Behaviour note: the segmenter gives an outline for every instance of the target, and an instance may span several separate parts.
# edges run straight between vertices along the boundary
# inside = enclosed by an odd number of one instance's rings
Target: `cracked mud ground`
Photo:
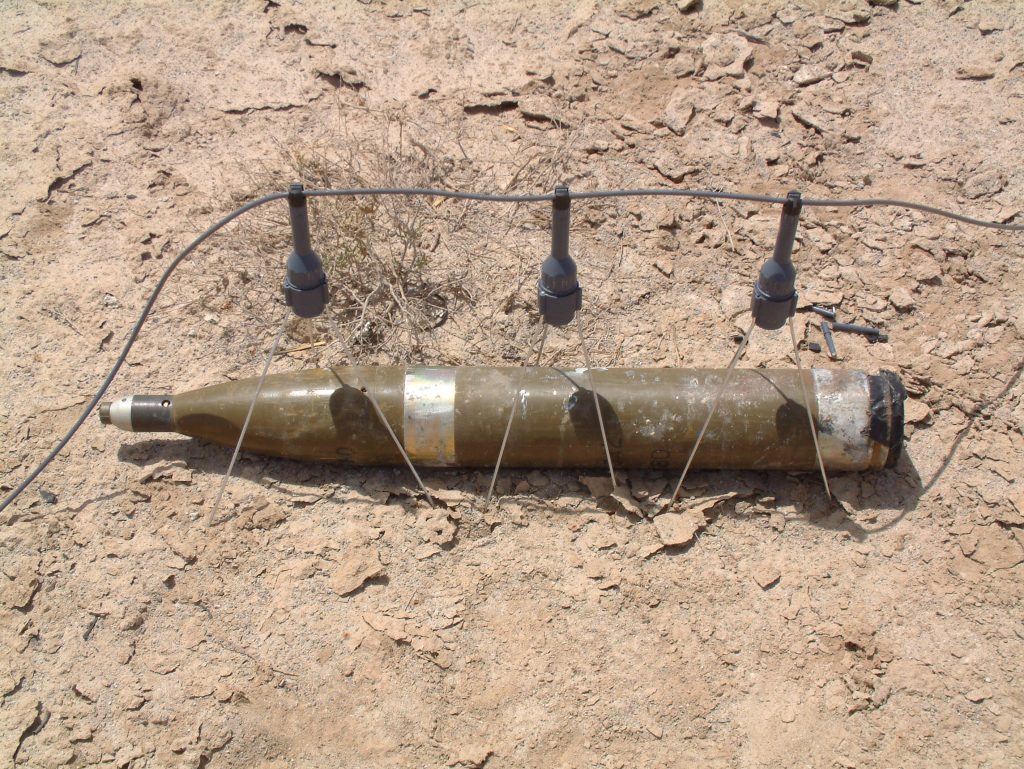
[[[802,301],[837,305],[843,319],[885,327],[889,343],[838,335],[840,362],[804,350],[805,365],[899,371],[909,389],[907,454],[895,470],[833,478],[840,505],[828,510],[815,474],[696,472],[688,484],[682,528],[651,520],[676,477],[630,472],[614,497],[603,478],[558,471],[504,472],[498,509],[482,510],[487,473],[426,471],[443,508],[429,510],[401,470],[309,466],[244,456],[214,526],[204,524],[229,452],[179,438],[120,434],[91,419],[46,475],[3,515],[0,547],[0,764],[21,767],[525,767],[1015,767],[1024,765],[1024,578],[1022,238],[894,209],[820,209],[804,214],[796,255]],[[838,197],[901,196],[1002,221],[1021,222],[1024,10],[1017,2],[801,2],[429,3],[381,2],[34,3],[11,0],[0,6],[0,485],[10,490],[53,445],[97,387],[163,267],[193,235],[244,197],[285,186],[323,154],[358,164],[377,151],[400,182],[414,161],[453,187],[541,192],[563,179],[575,189],[668,185]],[[747,204],[634,200],[574,206],[573,244],[586,294],[585,321],[596,365],[721,366],[730,359],[757,268],[772,246],[778,211]],[[177,391],[256,373],[283,313],[278,291],[287,245],[283,210],[268,210],[208,243],[172,279],[110,394]],[[535,267],[547,250],[546,208],[443,203],[423,226],[430,256],[419,267],[448,303],[438,327],[373,348],[358,342],[364,360],[519,365],[531,333]],[[275,371],[342,362],[325,326],[292,323]],[[755,334],[744,366],[790,366],[785,334]],[[545,364],[581,365],[575,336],[554,333]],[[814,317],[801,309],[798,330],[803,342],[822,342]],[[320,213],[347,205],[318,200]]]

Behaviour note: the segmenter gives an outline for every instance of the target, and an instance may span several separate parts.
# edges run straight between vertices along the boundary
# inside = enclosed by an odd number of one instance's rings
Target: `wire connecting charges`
[[[161,292],[176,268],[209,238],[237,218],[254,209],[289,196],[289,192],[277,192],[254,199],[221,218],[189,243],[167,266],[147,300],[129,334],[121,351],[95,394],[69,429],[42,461],[0,503],[0,512],[6,509],[52,462],[68,444],[101,400],[126,360]],[[388,188],[353,188],[306,190],[305,197],[347,197],[392,195],[425,196],[485,202],[512,203],[552,202],[556,193],[529,195],[509,195],[408,187]],[[629,197],[681,197],[781,205],[787,202],[783,197],[744,193],[668,188],[648,188],[573,192],[568,195],[569,200],[587,200]],[[801,200],[805,207],[896,207],[948,218],[969,225],[1011,232],[1024,232],[1024,224],[1011,224],[982,220],[961,213],[909,201],[884,198],[842,199],[806,199]]]

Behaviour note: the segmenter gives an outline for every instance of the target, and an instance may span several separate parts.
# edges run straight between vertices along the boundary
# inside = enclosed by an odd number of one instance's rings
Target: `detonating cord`
[[[547,202],[554,200],[555,194],[517,195],[478,193],[425,188],[396,187],[392,188],[358,188],[306,190],[307,197],[354,197],[362,195],[373,196],[422,196],[476,201],[512,203]],[[569,200],[605,199],[631,197],[684,197],[698,199],[721,200],[781,205],[787,201],[785,197],[758,194],[676,188],[640,188],[628,189],[568,192]],[[905,200],[885,198],[837,199],[819,198],[802,198],[802,205],[814,207],[892,207],[918,211],[955,220],[970,225],[1006,231],[1024,231],[1024,224],[1011,224],[979,219],[949,210]]]
[[[618,485],[612,460],[599,397],[594,381],[593,372],[580,318],[577,317],[576,322],[580,343],[583,354],[591,391],[593,396],[599,426],[613,492]]]
[[[801,386],[805,409],[808,419],[817,461],[821,474],[827,499],[831,504],[832,497],[820,447],[817,427],[812,412],[812,402],[808,385],[805,379],[801,361],[793,317],[788,318],[788,324],[792,341],[794,358]]]
[[[240,452],[254,412],[257,401],[262,391],[269,369],[288,324],[289,314],[286,313],[270,348],[258,381],[231,458],[206,521],[206,527],[212,526],[215,521],[215,517]]]
[[[516,392],[513,398],[512,405],[490,483],[485,500],[485,507],[489,504],[492,497],[515,416],[524,393],[522,386],[524,375],[522,367],[519,374]],[[539,366],[544,349],[548,326],[541,318],[540,324],[542,329],[535,366]],[[526,366],[526,358],[522,365]]]
[[[669,501],[669,505],[673,504],[677,498],[693,461],[710,423],[718,407],[720,400],[726,389],[737,364],[746,348],[756,324],[752,321],[732,359],[723,377],[721,384],[716,392],[707,416],[697,436],[686,463]]]
[[[134,344],[160,293],[173,272],[197,247],[230,222],[249,211],[270,202],[286,198],[288,193],[278,192],[261,197],[249,202],[228,214],[209,227],[183,249],[168,265],[162,274],[143,308],[120,353],[96,393],[75,422],[57,444],[32,472],[0,503],[0,512],[7,508],[50,464],[70,441],[102,398],[127,358],[129,352]]]
[[[955,212],[919,203],[895,199],[871,198],[861,199],[802,199],[803,206],[826,207],[894,207],[918,211],[947,218],[967,224],[980,227],[1008,231],[1024,232],[1024,224],[1009,224],[974,218]]]
[[[286,198],[288,192],[276,192],[250,201],[217,221],[184,248],[167,266],[146,302],[121,351],[96,393],[70,428],[47,455],[12,492],[0,502],[0,512],[7,508],[49,465],[68,444],[98,404],[123,365],[158,297],[174,270],[197,248],[216,232],[235,219],[249,211],[270,202]],[[345,197],[390,195],[421,196],[490,202],[517,203],[553,201],[555,194],[521,195],[493,194],[410,187],[358,188],[309,190],[304,193],[311,197]],[[864,198],[860,199],[803,199],[803,206],[824,207],[871,207],[878,206],[902,208],[944,217],[970,225],[1012,232],[1024,232],[1024,224],[1010,224],[978,219],[960,213],[909,201],[884,198]],[[717,200],[726,200],[768,204],[785,204],[786,198],[755,194],[671,188],[572,192],[568,197],[579,200],[630,197],[682,197]]]

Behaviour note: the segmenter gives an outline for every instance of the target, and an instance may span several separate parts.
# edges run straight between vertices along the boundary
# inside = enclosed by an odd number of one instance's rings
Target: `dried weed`
[[[332,293],[329,310],[358,358],[379,363],[427,361],[437,363],[516,359],[522,354],[525,330],[532,327],[522,310],[533,310],[525,291],[545,250],[550,215],[543,205],[491,204],[407,195],[365,196],[314,199],[310,213],[314,244],[323,259]],[[277,144],[276,151],[259,166],[247,170],[248,183],[238,202],[299,181],[308,188],[419,187],[515,193],[550,189],[566,172],[580,133],[571,131],[549,132],[513,142],[464,141],[468,128],[465,121],[423,126],[399,112],[363,112],[358,129],[350,122],[299,142]],[[267,206],[240,223],[229,247],[234,253],[235,284],[242,288],[241,302],[255,323],[275,324],[269,310],[276,283],[251,280],[254,274],[268,272],[264,265],[279,263],[292,247],[284,207]],[[310,331],[296,322],[291,331],[292,343],[310,343]],[[478,151],[474,158],[465,150],[468,144]]]

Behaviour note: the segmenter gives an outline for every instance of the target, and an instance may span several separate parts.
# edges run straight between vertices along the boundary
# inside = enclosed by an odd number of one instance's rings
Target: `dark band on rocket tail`
[[[904,441],[904,402],[907,396],[906,389],[897,373],[887,370],[882,370],[877,377],[869,377],[872,382],[884,383],[884,388],[887,392],[884,401],[888,406],[888,414],[877,415],[874,406],[874,395],[872,391],[872,401],[873,405],[871,423],[873,436],[875,421],[880,421],[884,426],[886,435],[884,441],[888,448],[888,452],[885,467],[890,468],[896,465],[901,455]]]

